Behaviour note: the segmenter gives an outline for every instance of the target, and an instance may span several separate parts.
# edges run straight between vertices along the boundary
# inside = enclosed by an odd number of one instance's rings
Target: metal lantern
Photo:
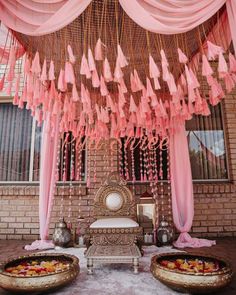
[[[53,242],[55,245],[56,246],[62,247],[66,247],[70,242],[72,238],[71,230],[68,228],[66,223],[64,220],[64,218],[62,218],[56,225],[53,235]]]
[[[169,245],[172,243],[174,235],[173,227],[169,225],[170,224],[166,221],[165,220],[161,221],[159,226],[157,230],[157,242],[158,246],[162,246]]]

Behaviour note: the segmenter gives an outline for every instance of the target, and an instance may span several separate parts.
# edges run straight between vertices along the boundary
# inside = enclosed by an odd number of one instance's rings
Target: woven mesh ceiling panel
[[[81,80],[86,84],[87,88],[95,92],[97,91],[92,86],[90,81],[79,75],[80,62],[83,52],[87,53],[89,47],[94,50],[97,40],[100,37],[105,46],[104,51],[110,63],[112,70],[114,70],[117,53],[117,43],[119,42],[123,51],[129,62],[129,64],[124,71],[126,84],[129,89],[129,72],[135,68],[139,73],[141,80],[145,83],[145,78],[148,73],[148,56],[150,52],[160,67],[160,48],[164,49],[169,62],[170,70],[177,79],[182,71],[182,66],[178,63],[177,48],[181,48],[190,59],[201,47],[202,42],[215,24],[220,15],[225,9],[224,7],[215,15],[210,19],[195,29],[186,33],[177,35],[161,35],[149,32],[143,29],[130,19],[122,9],[117,0],[93,0],[83,14],[70,24],[61,30],[54,33],[38,37],[27,36],[19,33],[15,33],[16,36],[26,49],[34,55],[36,51],[39,51],[42,63],[45,56],[48,61],[53,58],[55,65],[55,69],[57,74],[68,58],[66,46],[70,44],[77,59],[75,69],[78,79],[77,83],[79,89]],[[115,83],[108,83],[109,90],[113,92],[117,91]],[[162,92],[167,90],[167,85],[162,81]],[[97,68],[101,73],[101,64],[98,63]]]

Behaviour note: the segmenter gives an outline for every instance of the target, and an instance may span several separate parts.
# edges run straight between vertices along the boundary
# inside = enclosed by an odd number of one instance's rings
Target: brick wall
[[[226,142],[228,151],[228,157],[230,176],[230,181],[222,183],[217,182],[215,183],[194,184],[195,215],[192,230],[192,236],[207,237],[236,236],[236,111],[236,90],[233,94],[228,95],[223,106]],[[38,238],[39,231],[38,216],[38,186],[0,186],[0,239],[34,239]],[[78,196],[79,186],[74,187],[72,199],[72,221],[75,226],[77,220],[80,202],[81,215],[86,219],[87,224],[93,221],[93,205],[94,194],[100,185],[103,178],[107,171],[105,170],[107,158],[104,164],[104,150],[97,154],[97,166],[96,170],[97,176],[97,183],[91,182],[91,188],[89,189],[82,185],[82,192],[81,203]],[[61,196],[64,190],[64,199],[65,217],[67,217],[69,198],[69,187],[65,191],[60,185],[56,189],[55,199],[50,228],[52,233],[56,221],[59,219]],[[149,186],[145,184],[140,185],[135,185],[135,195],[139,203],[139,196],[146,191],[150,192]],[[94,157],[94,153],[90,152],[88,156],[91,160],[92,166]],[[114,153],[114,160],[117,161],[117,155]]]

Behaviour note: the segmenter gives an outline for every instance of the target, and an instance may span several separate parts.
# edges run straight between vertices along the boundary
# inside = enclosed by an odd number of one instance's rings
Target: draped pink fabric
[[[194,203],[193,192],[192,177],[188,146],[186,133],[185,129],[184,124],[179,128],[179,130],[170,136],[170,152],[171,174],[172,203],[173,217],[174,223],[180,234],[179,238],[174,244],[177,248],[191,247],[195,248],[196,247],[210,246],[215,244],[215,241],[212,241],[204,239],[192,238],[188,233],[191,228],[194,215]]]
[[[236,1],[234,0],[227,0],[226,4],[228,17],[230,26],[231,34],[234,47],[234,48],[236,52]]]
[[[26,251],[27,250],[44,249],[49,248],[53,248],[54,246],[52,242],[47,240],[48,236],[49,225],[52,207],[53,201],[55,182],[55,175],[57,156],[57,150],[59,131],[59,117],[56,118],[54,127],[52,128],[51,120],[48,113],[48,115],[45,122],[43,127],[42,140],[41,152],[40,173],[40,181],[39,204],[39,211],[40,233],[40,241],[36,241],[29,245],[25,246]]]
[[[186,32],[194,28],[208,19],[216,13],[224,4],[227,0],[202,0],[198,1],[192,0],[161,0],[157,1],[153,0],[135,0],[129,1],[123,0],[119,0],[122,7],[129,16],[132,19],[140,26],[152,32],[163,34],[176,34]]]
[[[45,1],[29,0],[0,0],[0,18],[3,23],[8,27],[18,32],[25,34],[34,36],[38,36],[51,33],[61,29],[73,21],[77,17],[85,10],[92,0],[49,0]]]

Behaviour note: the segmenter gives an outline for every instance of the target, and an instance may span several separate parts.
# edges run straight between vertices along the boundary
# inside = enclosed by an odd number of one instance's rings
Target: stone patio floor
[[[236,273],[236,238],[223,238],[221,239],[217,239],[217,244],[214,246],[209,248],[189,249],[191,248],[182,249],[188,252],[189,251],[197,253],[206,254],[211,254],[225,258],[231,262],[233,269],[234,273]],[[31,243],[29,241],[9,240],[0,240],[0,261],[3,261],[7,259],[21,255],[32,253],[27,251],[23,249],[23,245]],[[236,295],[236,275],[235,275],[232,282],[230,286],[219,292],[214,294],[221,295]],[[10,294],[0,289],[0,295],[8,295]],[[118,295],[117,290],[114,290],[114,295]],[[95,295],[103,295],[98,293]],[[142,293],[145,295],[145,291]]]

